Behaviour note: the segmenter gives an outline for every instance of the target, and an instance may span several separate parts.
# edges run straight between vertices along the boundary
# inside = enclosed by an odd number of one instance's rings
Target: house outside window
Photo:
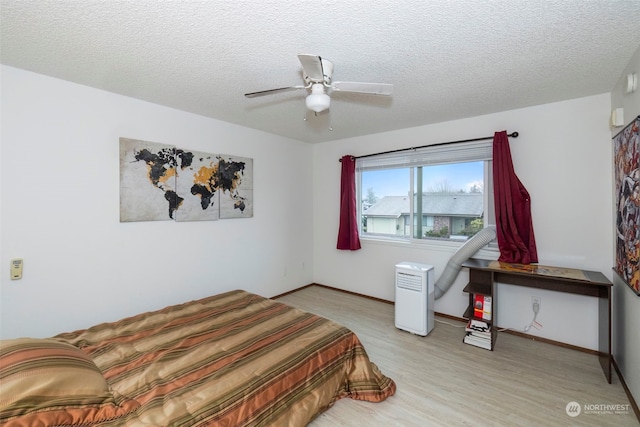
[[[396,154],[389,159],[357,162],[357,184],[360,203],[360,237],[365,238],[437,242],[448,241],[465,241],[494,220],[492,191],[484,191],[492,188],[491,165],[491,143],[473,143],[469,150],[461,150],[462,147],[440,147],[436,149],[406,154],[399,160]]]

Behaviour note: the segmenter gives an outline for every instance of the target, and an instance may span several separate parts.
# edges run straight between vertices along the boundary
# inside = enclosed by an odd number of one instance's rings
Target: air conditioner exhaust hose
[[[462,264],[479,250],[496,238],[496,232],[495,227],[487,227],[477,233],[470,239],[463,244],[453,255],[448,262],[443,273],[435,283],[435,300],[443,296],[454,282],[461,268]]]

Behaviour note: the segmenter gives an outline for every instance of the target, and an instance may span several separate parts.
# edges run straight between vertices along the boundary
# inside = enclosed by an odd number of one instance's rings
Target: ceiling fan
[[[332,76],[335,64],[317,55],[303,54],[297,56],[301,63],[303,70],[304,85],[300,85],[266,90],[256,92],[246,93],[244,97],[251,98],[258,97],[277,93],[303,89],[310,90],[311,93],[307,96],[305,102],[308,109],[317,113],[328,110],[330,105],[330,98],[329,94],[333,91],[348,92],[390,96],[393,88],[393,84],[354,82],[332,82]]]

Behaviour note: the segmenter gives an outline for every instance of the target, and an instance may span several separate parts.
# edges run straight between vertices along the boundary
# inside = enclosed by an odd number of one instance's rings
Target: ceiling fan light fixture
[[[312,93],[306,97],[305,103],[308,109],[317,113],[321,112],[325,110],[329,109],[330,103],[330,97],[326,93],[324,86],[321,84],[313,84],[311,89]]]
[[[393,85],[389,84],[341,81],[343,82],[332,82],[332,75],[335,67],[333,63],[317,55],[303,54],[299,54],[298,58],[302,66],[302,74],[304,85],[291,86],[253,92],[245,93],[245,97],[251,98],[302,89],[307,90],[311,89],[311,93],[306,96],[305,101],[306,107],[317,114],[328,110],[330,106],[331,100],[327,90],[332,94],[334,91],[358,93],[374,95],[381,95],[392,96]]]

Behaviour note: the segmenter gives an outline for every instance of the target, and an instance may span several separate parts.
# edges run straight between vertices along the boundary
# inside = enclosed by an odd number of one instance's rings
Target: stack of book
[[[471,319],[468,323],[465,329],[466,333],[464,339],[464,343],[470,344],[479,347],[491,350],[491,326],[485,322]]]

